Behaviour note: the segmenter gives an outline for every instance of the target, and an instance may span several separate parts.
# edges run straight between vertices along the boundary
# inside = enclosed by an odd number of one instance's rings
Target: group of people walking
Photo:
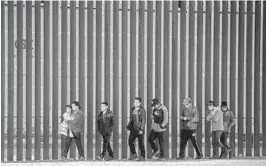
[[[134,105],[130,110],[130,120],[126,128],[130,132],[128,142],[131,154],[129,160],[138,160],[142,161],[145,160],[145,152],[144,139],[146,120],[148,118],[152,119],[151,129],[149,134],[148,141],[152,149],[152,159],[157,160],[164,160],[164,132],[166,131],[168,122],[168,109],[157,99],[153,99],[151,102],[152,111],[149,117],[148,117],[145,109],[142,105],[140,97],[134,97]],[[231,157],[231,149],[227,142],[230,133],[230,129],[234,126],[235,122],[234,114],[230,111],[225,101],[222,102],[221,106],[215,106],[214,101],[209,101],[206,105],[209,112],[206,118],[207,121],[210,121],[212,134],[212,138],[213,154],[212,159]],[[80,160],[84,160],[84,155],[83,148],[81,144],[81,126],[84,116],[83,112],[79,109],[81,108],[78,102],[74,101],[71,106],[69,105],[66,106],[66,111],[63,116],[64,120],[61,125],[60,133],[62,136],[64,147],[62,158],[65,161],[72,139],[74,139],[78,148]],[[196,159],[201,159],[203,156],[196,139],[196,130],[201,117],[199,116],[198,109],[194,106],[191,98],[189,96],[183,100],[184,107],[180,114],[181,127],[180,138],[181,138],[180,145],[180,151],[178,159],[185,159],[185,149],[188,141],[190,139],[197,153]],[[101,110],[97,117],[97,128],[103,139],[103,144],[102,153],[96,157],[100,160],[113,160],[114,154],[110,144],[110,138],[115,125],[113,112],[110,110],[107,102],[101,102]],[[139,157],[136,152],[134,143],[137,138],[140,151]],[[159,149],[155,143],[156,138],[159,142]],[[219,156],[219,147],[223,150]],[[106,157],[106,150],[109,154],[109,157]]]

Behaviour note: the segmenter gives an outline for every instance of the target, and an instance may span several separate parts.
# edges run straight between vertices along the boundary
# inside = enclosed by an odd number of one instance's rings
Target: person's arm
[[[145,130],[144,126],[145,128],[146,120],[146,113],[145,109],[142,109],[142,113],[141,117],[142,115],[142,120],[140,128],[140,130],[144,131]]]
[[[67,120],[72,120],[75,119],[68,114],[68,113],[64,113],[63,116],[64,120],[69,121]]]
[[[67,122],[71,124],[75,124],[80,121],[82,120],[83,116],[83,114],[82,113],[78,113],[73,120],[67,120]]]
[[[200,122],[199,121],[199,114],[197,108],[193,108],[193,117],[192,117],[188,120],[194,123]]]
[[[165,127],[168,122],[168,111],[166,107],[163,107],[164,119],[161,125],[163,127]]]
[[[209,115],[208,113],[206,120],[207,118],[207,121],[214,121],[215,113],[215,109],[214,111],[210,111]]]
[[[235,116],[234,115],[230,110],[229,114],[230,112],[230,124],[228,126],[229,129],[235,125]]]
[[[108,113],[110,114],[110,125],[109,125],[112,129],[114,126],[114,116],[112,112]]]

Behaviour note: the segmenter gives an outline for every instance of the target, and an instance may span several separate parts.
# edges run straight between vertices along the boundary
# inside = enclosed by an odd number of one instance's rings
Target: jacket
[[[181,129],[195,130],[197,129],[197,125],[199,121],[199,114],[197,108],[194,106],[193,106],[189,108],[183,108],[180,116],[186,117],[189,120],[185,120],[181,119]]]
[[[107,109],[104,115],[102,110],[101,112],[100,112],[97,118],[98,131],[103,135],[107,134],[111,134],[114,126],[114,118],[113,113],[112,111],[108,109],[108,111]]]
[[[133,111],[135,110],[135,107],[132,107],[130,111],[130,120],[127,126],[127,129],[131,131],[131,130],[140,131],[140,130],[144,132],[145,131],[146,117],[146,111],[141,105],[140,108],[138,110],[138,117],[133,117],[136,115],[133,115]],[[138,119],[138,123],[136,122],[136,118]]]
[[[72,120],[67,120],[67,123],[71,125],[71,130],[74,132],[82,132],[83,128],[83,125],[84,115],[83,111],[79,110],[78,110],[74,112],[73,115],[74,119]]]
[[[223,113],[220,108],[216,107],[215,106],[213,111],[209,111],[211,112],[207,115],[207,121],[210,121],[211,123],[212,132],[213,131],[222,131],[224,130],[223,121]]]
[[[223,113],[223,120],[224,132],[230,132],[232,126],[233,127],[235,123],[235,117],[232,111],[228,110],[224,112]]]
[[[151,129],[156,132],[161,132],[166,131],[166,126],[168,122],[168,111],[166,107],[165,106],[161,104],[158,109],[154,109],[151,115],[152,123]]]

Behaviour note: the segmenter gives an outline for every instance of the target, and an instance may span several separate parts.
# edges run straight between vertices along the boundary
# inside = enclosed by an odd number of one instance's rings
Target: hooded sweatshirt
[[[188,118],[188,120],[181,120],[181,129],[189,130],[193,130],[197,129],[197,125],[199,121],[199,116],[197,108],[194,106],[187,108],[186,107],[182,109],[181,116]]]
[[[235,117],[233,113],[233,112],[228,109],[226,110],[228,111],[223,112],[223,120],[224,132],[230,132],[232,126],[234,126],[235,122]]]
[[[212,131],[222,131],[224,130],[223,121],[223,113],[219,107],[213,107],[215,108],[211,111],[210,112],[207,116],[207,121],[210,121],[211,123]]]

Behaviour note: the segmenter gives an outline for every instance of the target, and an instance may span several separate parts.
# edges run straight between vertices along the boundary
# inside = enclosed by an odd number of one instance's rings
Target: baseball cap
[[[211,100],[207,102],[206,105],[207,106],[214,106],[215,105],[214,101],[211,101]]]
[[[159,100],[155,98],[155,99],[152,100],[151,105],[152,107],[158,104],[159,104]]]

